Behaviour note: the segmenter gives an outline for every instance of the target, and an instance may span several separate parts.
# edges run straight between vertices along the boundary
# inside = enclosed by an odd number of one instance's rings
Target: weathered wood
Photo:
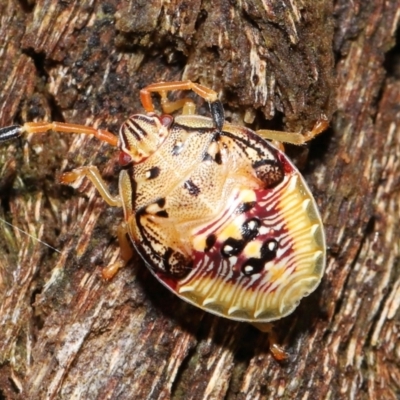
[[[0,399],[96,398],[129,399],[349,399],[396,399],[400,394],[399,308],[400,302],[400,195],[398,174],[400,170],[400,97],[398,32],[400,0],[367,2],[329,1],[181,1],[71,1],[39,0],[34,4],[5,0],[0,3],[0,126],[36,118],[106,126],[115,132],[129,113],[142,112],[137,91],[146,84],[162,80],[191,79],[218,90],[230,119],[255,126],[308,130],[322,113],[332,118],[331,129],[312,142],[304,173],[321,208],[329,246],[328,269],[319,290],[301,302],[294,314],[275,324],[278,337],[291,356],[285,363],[276,362],[269,352],[267,336],[251,326],[214,317],[179,300],[158,283],[137,258],[110,282],[102,282],[99,271],[119,256],[115,234],[122,211],[108,208],[88,182],[78,192],[57,184],[58,171],[84,164],[97,164],[115,193],[118,167],[115,151],[91,138],[50,133],[0,146],[0,216],[14,225],[0,224]],[[38,239],[17,231],[18,227]],[[288,149],[298,156],[300,149]]]

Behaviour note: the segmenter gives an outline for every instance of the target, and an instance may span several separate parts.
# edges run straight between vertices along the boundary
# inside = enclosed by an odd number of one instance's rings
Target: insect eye
[[[169,128],[172,124],[174,119],[171,115],[167,114],[162,114],[164,115],[159,116],[159,119],[161,123],[164,127]]]
[[[126,166],[132,162],[132,160],[131,156],[123,151],[120,151],[119,156],[119,164],[122,166]]]

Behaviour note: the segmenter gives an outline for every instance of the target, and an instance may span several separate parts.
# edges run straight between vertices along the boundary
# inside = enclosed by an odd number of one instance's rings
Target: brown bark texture
[[[323,113],[330,119],[330,129],[311,142],[308,147],[287,149],[304,173],[322,213],[328,244],[328,264],[318,291],[303,300],[294,313],[274,324],[277,339],[290,356],[279,362],[270,354],[268,336],[249,325],[216,317],[181,301],[157,282],[137,257],[110,282],[101,280],[100,269],[117,260],[119,249],[115,234],[123,211],[107,206],[88,181],[77,190],[58,184],[59,172],[83,165],[97,165],[113,192],[117,193],[118,155],[114,148],[89,137],[53,133],[26,137],[0,145],[0,399],[400,399],[400,173],[400,0],[275,0],[185,0],[107,0],[1,0],[0,5],[0,126],[42,119],[103,126],[116,133],[120,124],[132,113],[143,112],[138,95],[141,88],[152,82],[191,79],[218,91],[230,120],[250,127],[302,131],[308,130]],[[202,101],[196,98],[199,114],[208,113]]]

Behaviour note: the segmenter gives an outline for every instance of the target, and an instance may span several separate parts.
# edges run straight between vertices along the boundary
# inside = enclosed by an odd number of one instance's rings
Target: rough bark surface
[[[331,121],[331,128],[311,143],[307,160],[303,160],[304,174],[321,209],[329,245],[327,270],[319,290],[302,301],[295,313],[274,325],[278,337],[290,357],[279,363],[270,354],[267,336],[249,325],[220,319],[186,304],[162,287],[137,258],[110,282],[101,281],[100,270],[117,259],[119,250],[115,235],[122,212],[107,206],[88,182],[77,191],[57,183],[58,172],[89,164],[97,164],[114,193],[117,189],[118,164],[115,150],[91,138],[48,133],[0,145],[0,275],[0,399],[280,399],[398,399],[400,395],[400,177],[400,55],[399,34],[400,1],[296,0],[258,1],[192,1],[52,0],[23,1],[3,0],[0,4],[0,127],[24,121],[47,119],[107,127],[114,132],[130,113],[142,112],[137,92],[145,85],[162,80],[191,79],[218,90],[230,120],[255,126],[306,131],[324,113]],[[199,113],[208,111],[199,101]],[[299,149],[289,149],[300,159]]]

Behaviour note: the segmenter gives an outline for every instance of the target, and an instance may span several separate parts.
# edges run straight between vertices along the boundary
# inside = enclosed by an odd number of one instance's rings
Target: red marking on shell
[[[172,291],[177,292],[178,288],[179,282],[176,278],[173,278],[165,273],[158,269],[154,270],[152,270],[156,277],[172,290]]]
[[[168,286],[176,292],[178,284],[183,285],[189,282],[205,279],[214,279],[217,286],[229,283],[246,290],[272,293],[278,288],[278,284],[267,278],[268,269],[264,269],[259,273],[247,276],[241,272],[243,264],[249,259],[242,253],[233,258],[236,263],[232,265],[230,259],[222,257],[222,248],[224,243],[217,240],[208,252],[193,251],[194,266],[193,271],[186,277],[178,281],[156,271],[156,275]],[[287,179],[284,184],[272,189],[263,189],[255,190],[256,198],[255,206],[245,213],[245,219],[258,218],[261,223],[261,231],[255,239],[264,243],[269,240],[278,240],[278,253],[273,261],[273,266],[284,260],[285,264],[285,273],[291,274],[295,271],[293,242],[282,215],[279,205],[281,194],[285,189],[288,182]],[[213,228],[218,226],[219,220],[201,230],[201,232],[213,232]]]
[[[243,264],[249,260],[242,253],[235,257],[236,261],[234,265],[227,259],[222,259],[221,252],[223,244],[218,240],[208,253],[194,251],[194,271],[187,278],[198,280],[206,277],[216,280],[217,284],[230,283],[241,286],[247,290],[254,290],[266,292],[273,292],[278,286],[265,277],[269,271],[265,269],[260,272],[250,276],[246,276],[241,272]],[[273,263],[274,264],[286,259],[286,270],[292,273],[295,267],[291,259],[293,254],[292,241],[288,230],[285,224],[278,205],[280,198],[280,190],[256,190],[256,206],[254,207],[245,214],[247,219],[257,217],[261,222],[261,228],[266,233],[261,233],[257,236],[257,240],[264,242],[273,239],[279,241],[279,251]],[[185,279],[180,283],[184,284]]]
[[[152,167],[171,160],[171,165],[165,166],[171,181],[163,179],[150,181],[158,191],[149,191],[147,186],[138,190],[136,200],[148,214],[137,212],[132,224],[134,243],[137,249],[159,281],[186,301],[215,314],[242,321],[271,321],[287,315],[294,310],[300,299],[314,290],[319,281],[325,265],[325,242],[318,211],[304,180],[286,156],[263,140],[253,132],[244,128],[227,126],[213,145],[216,149],[210,147],[210,136],[199,129],[210,128],[200,116],[192,116],[193,120],[181,117],[171,130],[163,126],[170,121],[169,117],[162,123],[163,116],[156,118],[158,132],[165,130],[173,135],[165,135],[167,147],[159,147],[146,172]],[[184,255],[187,274],[176,274],[171,270],[170,251]],[[185,183],[193,177],[202,182],[200,199],[188,198]],[[170,151],[180,142],[193,145],[190,152],[176,154]],[[218,150],[222,162],[204,162],[204,154],[215,154]],[[163,190],[165,182],[168,188],[162,196],[166,203],[161,206],[156,202],[158,193]],[[170,220],[158,220],[158,206],[168,213]],[[145,202],[139,196],[148,190],[149,201]]]
[[[281,163],[285,174],[293,173],[293,166],[288,161],[284,153],[277,151],[276,155],[280,163]]]

